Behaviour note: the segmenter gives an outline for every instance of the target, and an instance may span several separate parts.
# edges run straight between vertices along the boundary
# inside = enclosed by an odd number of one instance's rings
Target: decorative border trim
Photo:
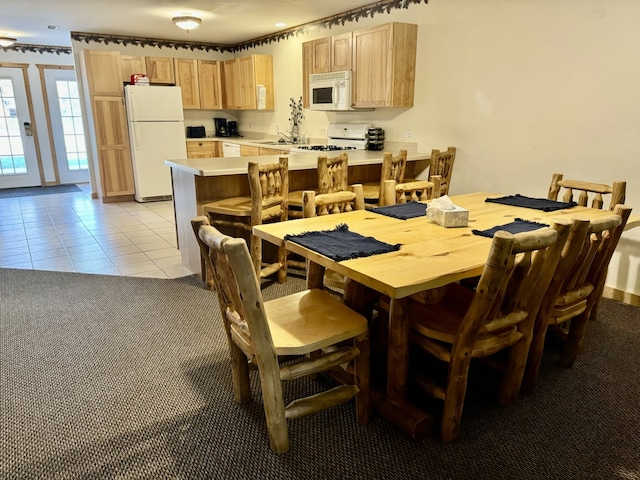
[[[178,49],[182,48],[191,50],[214,51],[223,53],[227,52],[231,53],[281,41],[305,33],[312,28],[319,26],[326,29],[350,22],[356,22],[362,18],[373,17],[377,14],[389,13],[395,9],[408,9],[411,4],[427,4],[429,0],[381,0],[376,2],[304,24],[237,44],[221,44],[198,42],[189,42],[177,40],[169,40],[128,36],[121,36],[105,34],[96,34],[80,32],[71,32],[71,39],[78,41],[102,43],[106,45],[111,43],[124,46],[128,45],[162,47]]]
[[[54,53],[58,55],[64,54],[65,55],[72,55],[72,47],[38,45],[18,43],[8,47],[0,47],[4,51],[16,51],[24,53],[30,52],[31,53]]]

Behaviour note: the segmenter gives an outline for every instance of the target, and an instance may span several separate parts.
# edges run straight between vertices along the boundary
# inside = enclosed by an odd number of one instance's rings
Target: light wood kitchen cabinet
[[[110,197],[134,194],[135,190],[124,100],[123,96],[94,96],[92,100],[92,109],[96,140],[103,197]]]
[[[206,109],[218,110],[223,108],[222,91],[222,70],[220,61],[198,60],[197,68],[198,74],[200,98],[200,109]]]
[[[151,83],[162,83],[175,84],[175,78],[173,58],[167,57],[146,57],[147,74]]]
[[[313,55],[313,69],[312,73],[325,73],[330,71],[331,65],[331,37],[325,37],[325,38],[314,40],[312,41]]]
[[[175,82],[181,89],[183,109],[200,109],[200,93],[198,69],[198,61],[194,59],[174,58],[174,64]]]
[[[353,32],[352,75],[352,102],[355,107],[365,108],[388,107],[400,107],[405,108],[413,106],[415,79],[415,67],[417,36],[417,25],[402,23],[389,23],[377,27]]]
[[[303,62],[302,66],[303,84],[303,92],[302,96],[303,100],[303,107],[308,109],[310,104],[309,89],[309,76],[313,71],[313,42],[309,41],[310,42],[304,42],[302,46],[303,50],[302,57]]]
[[[259,156],[260,154],[260,147],[248,145],[240,145],[240,155],[243,156]]]
[[[122,82],[131,82],[131,75],[136,74],[145,74],[146,76],[147,71],[145,58],[144,56],[130,55],[126,55],[120,54],[119,60],[120,64],[120,70],[121,78]]]
[[[352,32],[348,32],[343,34],[337,35],[331,37],[331,49],[330,53],[331,57],[330,64],[330,71],[334,72],[337,71],[342,71],[351,70],[352,66]]]
[[[256,109],[273,110],[274,103],[273,61],[270,55],[255,54],[231,60],[224,61],[224,100],[225,108],[239,110]],[[264,86],[264,100],[261,106],[259,99],[258,85]]]
[[[290,152],[287,150],[283,150],[264,147],[259,147],[259,155],[288,155]]]
[[[221,156],[219,151],[220,147],[220,142],[216,141],[189,141],[186,143],[187,151],[187,158],[208,158],[217,157]]]
[[[120,71],[120,54],[116,51],[111,51],[89,50],[83,50],[85,67],[89,92],[91,96],[97,95],[110,96],[124,96],[123,88],[122,77]]]

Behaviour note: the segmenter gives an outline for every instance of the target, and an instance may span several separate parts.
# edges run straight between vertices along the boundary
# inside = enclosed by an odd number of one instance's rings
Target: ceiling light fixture
[[[189,31],[199,27],[202,21],[200,18],[190,15],[185,14],[185,15],[173,17],[172,22],[178,27],[184,30]]]
[[[0,36],[0,47],[8,47],[14,44],[17,40],[18,39],[6,36]]]

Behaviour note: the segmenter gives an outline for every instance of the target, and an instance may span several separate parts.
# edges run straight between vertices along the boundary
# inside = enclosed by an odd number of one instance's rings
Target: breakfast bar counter
[[[247,171],[249,162],[257,162],[261,164],[277,163],[281,155],[289,158],[289,186],[291,191],[317,188],[317,159],[320,154],[335,155],[337,152],[315,153],[258,156],[201,158],[164,160],[171,169],[177,240],[182,257],[182,264],[193,273],[201,274],[200,251],[191,227],[190,220],[194,217],[203,214],[202,205],[215,200],[237,196],[250,196]],[[348,150],[349,161],[348,184],[379,181],[384,151]],[[421,177],[428,172],[430,153],[408,153],[405,177]]]

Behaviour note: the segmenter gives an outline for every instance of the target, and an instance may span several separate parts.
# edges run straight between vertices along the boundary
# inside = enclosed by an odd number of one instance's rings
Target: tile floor
[[[105,204],[100,200],[91,200],[90,185],[79,185],[83,192],[0,199],[0,267],[145,277],[174,278],[192,274],[181,265],[181,255],[176,245],[174,211],[171,201],[142,203],[132,202]]]

